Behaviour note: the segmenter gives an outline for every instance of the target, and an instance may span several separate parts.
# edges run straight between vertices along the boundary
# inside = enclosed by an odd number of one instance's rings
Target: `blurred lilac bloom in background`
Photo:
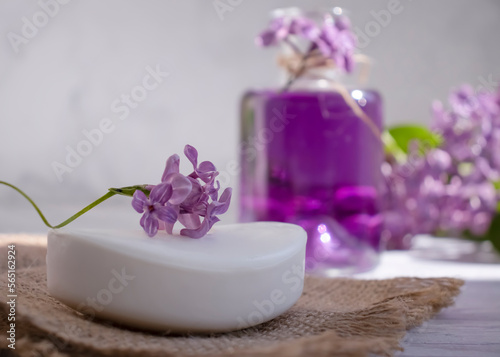
[[[304,58],[319,54],[325,58],[333,61],[338,69],[343,72],[352,72],[354,67],[354,62],[353,58],[356,45],[356,36],[352,33],[349,19],[345,16],[328,14],[322,17],[321,21],[316,22],[313,18],[307,16],[302,12],[297,10],[289,13],[282,14],[272,19],[268,27],[257,37],[255,41],[258,46],[264,47],[275,46],[281,43],[291,46],[297,54],[299,54]],[[305,40],[311,43],[306,53],[298,53],[297,41],[293,41],[293,37],[299,40]]]
[[[441,136],[442,142],[439,147],[427,148],[420,142],[414,141],[410,144],[407,163],[384,163],[383,172],[386,178],[387,186],[385,201],[385,225],[391,236],[388,248],[407,248],[407,238],[418,233],[426,233],[442,235],[461,235],[468,231],[475,236],[481,236],[487,231],[496,212],[500,197],[495,187],[500,179],[500,93],[476,92],[467,84],[450,94],[449,101],[450,109],[445,109],[442,103],[436,102],[433,106],[433,120],[432,129]]]

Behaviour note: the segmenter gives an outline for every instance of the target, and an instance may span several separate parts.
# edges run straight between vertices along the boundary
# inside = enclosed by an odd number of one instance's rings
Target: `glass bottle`
[[[302,226],[308,233],[306,264],[308,271],[328,275],[346,274],[368,270],[377,263],[382,229],[382,217],[379,211],[379,192],[382,182],[380,169],[383,158],[383,147],[380,137],[383,124],[382,99],[377,91],[368,89],[346,88],[338,71],[330,69],[314,69],[303,74],[287,88],[251,90],[244,94],[241,104],[241,142],[240,221],[277,221],[294,223]]]

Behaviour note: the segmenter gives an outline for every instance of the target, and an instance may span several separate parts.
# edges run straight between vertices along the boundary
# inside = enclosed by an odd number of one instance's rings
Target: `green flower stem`
[[[0,181],[0,185],[1,184],[5,185],[14,189],[29,201],[35,209],[46,226],[54,229],[63,227],[70,223],[96,206],[113,196],[118,192],[110,191],[100,198],[90,204],[63,222],[56,226],[52,226],[47,220],[41,211],[31,198],[19,188],[13,185],[3,181]]]
[[[118,188],[110,188],[109,191],[119,195],[130,196],[128,197],[133,197],[134,194],[136,190],[139,190],[143,192],[149,197],[150,192],[147,188],[148,185],[133,185],[135,186],[130,186]]]
[[[56,226],[53,227],[49,225],[48,226],[52,228],[60,228],[65,226],[81,216],[82,215],[101,203],[113,196],[117,194],[115,193],[110,191],[103,196],[98,199],[87,206],[60,224]],[[44,221],[46,222],[41,214],[40,210],[35,206],[35,208],[38,212]],[[32,204],[34,205],[33,201]]]

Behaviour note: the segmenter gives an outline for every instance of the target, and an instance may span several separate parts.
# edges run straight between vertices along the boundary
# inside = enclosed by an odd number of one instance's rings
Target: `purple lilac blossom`
[[[335,21],[327,16],[324,23],[322,26],[319,38],[315,42],[324,56],[333,60],[338,68],[347,72],[352,72],[354,65],[353,57],[356,46],[356,38],[350,29],[350,22],[348,18],[344,16],[345,17],[338,17]]]
[[[357,42],[356,37],[351,30],[350,20],[345,16],[332,16],[326,13],[319,25],[313,20],[302,14],[295,13],[292,15],[285,15],[272,19],[270,23],[266,29],[258,35],[255,41],[256,45],[262,47],[277,46],[280,42],[291,43],[290,37],[294,36],[309,41],[312,45],[307,53],[301,54],[305,57],[308,56],[314,51],[319,50],[322,56],[333,61],[339,70],[345,72],[352,72],[354,67],[354,61],[353,57]]]
[[[420,233],[458,235],[468,231],[477,236],[484,234],[487,230],[496,211],[500,197],[493,184],[500,180],[500,93],[476,92],[466,85],[451,93],[449,98],[450,110],[445,109],[441,102],[434,103],[432,129],[443,137],[443,144],[438,148],[424,149],[416,142],[411,143],[407,162],[400,164],[385,163],[383,169],[387,185],[385,204],[386,228],[390,235],[389,248],[407,248],[402,245],[404,237]]]
[[[146,233],[151,237],[155,236],[158,231],[159,225],[159,220],[172,225],[177,219],[177,210],[168,202],[171,197],[173,192],[172,185],[165,182],[154,187],[150,192],[149,197],[141,190],[136,190],[133,196],[132,203],[132,207],[139,213],[143,213],[140,223]]]
[[[180,230],[181,235],[193,238],[200,238],[207,234],[214,224],[220,220],[217,216],[226,212],[230,204],[232,189],[227,187],[219,198],[218,193],[220,185],[216,178],[219,174],[214,165],[209,161],[205,161],[198,164],[198,151],[188,144],[183,151],[193,166],[194,170],[188,177],[179,173],[180,157],[175,154],[168,158],[165,170],[162,176],[162,182],[156,186],[150,185],[146,187],[150,190],[149,197],[141,190],[135,191],[132,201],[133,208],[138,212],[143,214],[140,223],[147,234],[151,237],[155,236],[159,229],[166,229],[167,233],[172,234],[174,225],[178,221],[187,228]]]

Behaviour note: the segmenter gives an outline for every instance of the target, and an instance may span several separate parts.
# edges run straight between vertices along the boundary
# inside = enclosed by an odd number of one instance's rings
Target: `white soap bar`
[[[50,231],[48,235],[47,268],[47,281],[49,293],[63,303],[84,313],[135,327],[153,330],[181,332],[215,332],[242,329],[273,319],[287,310],[296,302],[302,293],[304,273],[306,233],[301,227],[291,224],[271,222],[259,222],[231,225],[216,225],[204,238],[196,239],[160,233],[151,239],[142,231],[111,231],[59,229]]]

